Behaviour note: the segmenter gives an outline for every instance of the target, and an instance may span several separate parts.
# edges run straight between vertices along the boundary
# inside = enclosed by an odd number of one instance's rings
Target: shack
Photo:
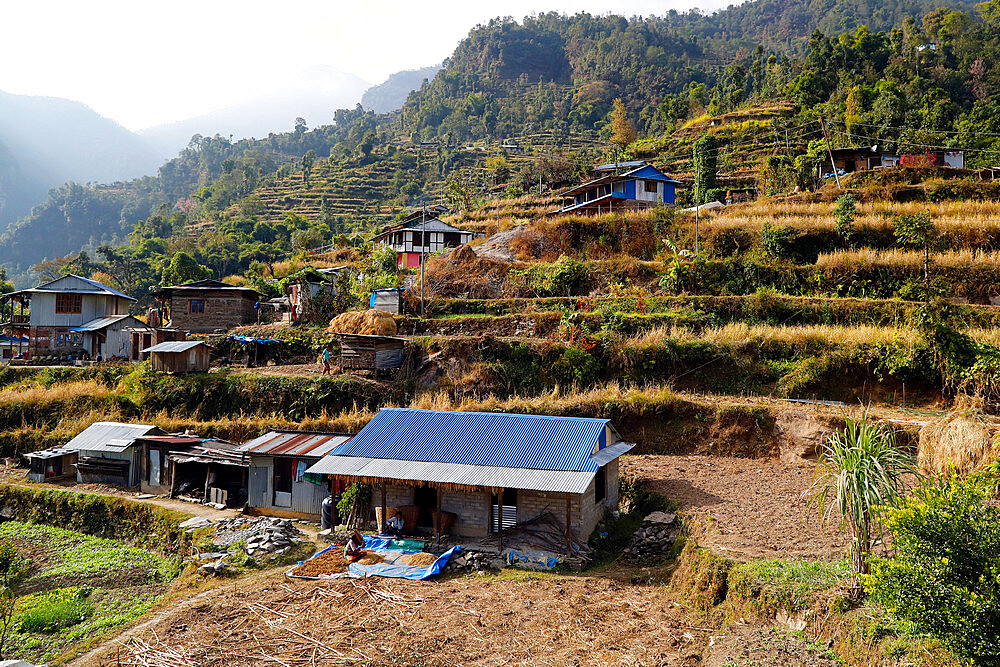
[[[37,482],[51,482],[73,478],[77,474],[74,467],[77,461],[78,454],[76,450],[60,446],[25,454],[23,458],[28,468],[28,479]]]
[[[405,359],[405,344],[408,339],[395,337],[358,334],[335,334],[340,342],[340,365],[343,370],[357,370],[388,373],[396,370],[402,367]]]
[[[370,308],[400,315],[404,314],[406,302],[405,296],[406,288],[386,288],[372,291],[369,302]]]
[[[307,468],[316,463],[325,455],[351,438],[351,434],[322,432],[296,431],[272,431],[240,446],[238,450],[247,454],[250,460],[249,469],[249,489],[248,511],[290,518],[320,518],[322,499],[329,494],[321,475],[307,473]]]
[[[140,490],[146,493],[161,494],[169,494],[176,485],[175,470],[170,464],[171,455],[185,454],[197,450],[209,450],[230,451],[236,448],[235,444],[220,440],[185,433],[183,434],[149,435],[136,438],[135,444],[140,450]],[[202,488],[205,486],[206,475],[203,469],[197,477]]]
[[[137,424],[129,424],[114,422],[96,422],[66,444],[65,448],[78,452],[77,468],[77,483],[108,483],[131,487],[140,484],[142,465],[141,458],[142,448],[135,445],[140,436],[165,434],[156,426]]]
[[[152,368],[158,371],[175,373],[198,372],[207,372],[210,364],[210,349],[204,341],[194,340],[163,342],[141,351],[149,355]]]
[[[167,457],[170,478],[169,497],[189,498],[218,506],[241,507],[246,504],[248,497],[248,483],[249,457],[243,452],[236,450],[235,445],[216,441],[205,445],[196,445],[184,451],[171,451]]]
[[[625,443],[607,419],[383,408],[356,436],[336,448],[305,472],[329,476],[333,482],[374,484],[383,517],[390,506],[402,511],[406,532],[449,532],[453,535],[475,537],[535,519],[548,512],[561,518],[569,545],[576,537],[584,542],[604,516],[618,506],[618,459],[635,445]]]

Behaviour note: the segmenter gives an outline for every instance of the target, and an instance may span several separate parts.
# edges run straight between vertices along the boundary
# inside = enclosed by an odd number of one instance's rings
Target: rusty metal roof
[[[301,431],[273,431],[241,445],[238,449],[252,455],[310,457],[320,458],[352,438],[353,434]]]

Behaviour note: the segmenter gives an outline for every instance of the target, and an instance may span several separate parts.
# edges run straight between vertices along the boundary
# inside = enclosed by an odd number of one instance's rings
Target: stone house
[[[188,331],[194,333],[210,333],[223,332],[238,326],[255,323],[257,319],[257,304],[260,298],[259,292],[250,288],[239,287],[215,280],[200,280],[179,285],[160,287],[151,291],[154,297],[165,305],[168,315],[167,328]]]
[[[475,537],[533,519],[550,511],[581,540],[586,540],[607,512],[618,508],[618,458],[634,446],[624,442],[607,419],[385,408],[354,437],[330,452],[306,472],[326,475],[343,484],[358,481],[375,485],[377,494],[376,506],[398,508],[403,514],[407,532],[449,532],[453,535]]]

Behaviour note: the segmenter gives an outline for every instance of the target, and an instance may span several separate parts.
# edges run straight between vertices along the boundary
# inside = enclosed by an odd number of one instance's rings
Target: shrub
[[[589,353],[578,348],[569,347],[565,350],[559,360],[553,365],[552,370],[555,377],[561,384],[575,384],[585,388],[597,381],[601,366]]]
[[[951,476],[925,484],[899,507],[885,511],[883,525],[893,534],[895,553],[891,558],[876,557],[870,558],[871,574],[862,578],[871,597],[894,615],[913,624],[917,631],[934,635],[956,652],[978,665],[995,665],[1000,658],[1000,509],[985,502],[985,493],[980,485]]]
[[[762,249],[767,253],[775,257],[782,258],[787,258],[791,256],[791,249],[794,231],[793,227],[787,226],[774,226],[768,221],[763,223],[760,233],[760,240]]]
[[[23,632],[53,633],[86,620],[95,610],[89,599],[91,590],[87,587],[71,587],[73,588],[58,589],[28,596],[21,601],[21,606],[27,607],[22,613],[19,619],[19,629]]]

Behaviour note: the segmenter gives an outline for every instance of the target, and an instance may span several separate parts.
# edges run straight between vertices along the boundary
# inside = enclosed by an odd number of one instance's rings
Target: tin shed
[[[307,468],[317,462],[325,455],[351,438],[351,434],[296,431],[272,431],[239,447],[238,450],[248,454],[250,459],[248,509],[264,514],[294,518],[319,518],[322,501],[329,493],[321,475],[306,474]]]
[[[77,471],[77,481],[81,483],[109,483],[131,487],[140,484],[142,448],[136,445],[137,438],[146,435],[161,435],[165,433],[156,426],[113,422],[96,422],[82,432],[65,445],[65,449],[71,449],[78,452]]]
[[[210,361],[210,351],[204,341],[193,340],[163,342],[143,350],[142,353],[148,353],[152,367],[156,370],[174,373],[197,372],[208,372]]]

